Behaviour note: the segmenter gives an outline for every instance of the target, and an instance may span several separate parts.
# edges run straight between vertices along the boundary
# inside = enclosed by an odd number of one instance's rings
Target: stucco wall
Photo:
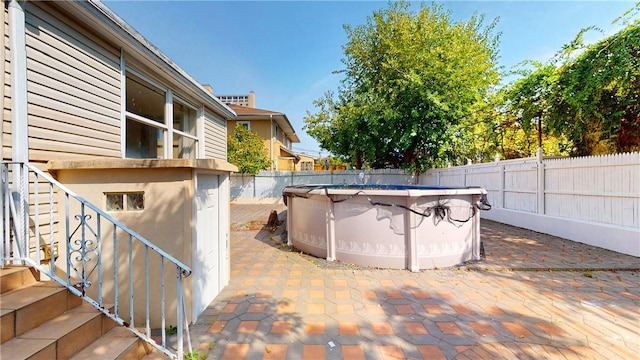
[[[144,192],[144,211],[107,212],[114,218],[141,235],[186,265],[191,266],[192,260],[193,196],[192,169],[100,169],[98,170],[58,170],[56,175],[59,180],[88,201],[105,210],[106,193]],[[129,305],[129,289],[128,236],[118,231],[117,238],[119,293],[120,312],[125,311]],[[136,322],[143,321],[145,300],[144,286],[144,247],[139,245],[134,240],[134,286]],[[105,303],[113,303],[113,286],[106,280],[113,276],[113,229],[105,226],[101,231],[103,241],[102,254],[105,260],[103,276]],[[158,327],[160,316],[160,279],[157,275],[160,270],[159,258],[150,251],[149,275],[152,280],[150,286],[152,327]],[[176,305],[175,268],[165,261],[165,268],[167,325],[175,325]],[[191,293],[191,277],[185,280],[185,295],[188,300]],[[71,218],[72,231],[77,225],[77,220]],[[191,315],[191,302],[187,301],[187,313]],[[71,209],[71,214],[80,214],[80,208]],[[59,199],[59,204],[63,204],[63,199]],[[98,291],[94,286],[92,292]]]

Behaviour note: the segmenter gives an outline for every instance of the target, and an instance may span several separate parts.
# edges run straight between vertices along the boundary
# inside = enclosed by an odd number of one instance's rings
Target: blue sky
[[[364,24],[373,11],[387,7],[387,1],[113,1],[102,1],[201,84],[210,84],[218,95],[242,95],[254,90],[256,97],[256,107],[286,113],[302,143],[293,144],[293,150],[317,155],[320,149],[316,141],[303,131],[303,118],[307,111],[315,112],[312,102],[322,96],[325,91],[336,91],[343,76],[332,72],[342,68],[342,47],[347,41],[343,24],[355,25]],[[631,1],[440,1],[446,8],[451,9],[453,21],[465,21],[475,12],[486,15],[485,24],[499,16],[496,32],[500,32],[499,63],[507,69],[526,59],[546,61],[563,45],[571,41],[582,28],[593,25],[600,27],[608,34],[614,33],[619,27],[612,25],[612,21],[635,4]],[[603,36],[592,31],[584,38],[588,41],[595,41]],[[412,2],[412,8],[419,9],[420,2]]]

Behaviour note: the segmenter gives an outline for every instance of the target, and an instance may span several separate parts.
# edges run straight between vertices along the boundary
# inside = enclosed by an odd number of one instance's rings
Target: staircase
[[[183,359],[185,346],[191,351],[183,280],[192,273],[190,268],[73,191],[33,165],[19,162],[1,162],[0,167],[0,227],[3,231],[0,241],[0,341],[0,359],[139,359],[151,353],[154,359]],[[176,324],[176,335],[169,339],[166,334],[171,324]],[[170,346],[166,340],[172,340],[176,347]],[[167,312],[172,307],[174,316]]]
[[[102,359],[141,359],[153,349],[149,344],[141,340],[132,333],[104,315],[57,283],[49,281],[38,281],[39,274],[30,267],[10,266],[0,270],[0,338],[1,342],[0,359]]]

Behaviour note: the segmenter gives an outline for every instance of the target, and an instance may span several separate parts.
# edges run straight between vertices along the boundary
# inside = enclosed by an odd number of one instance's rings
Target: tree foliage
[[[497,45],[498,37],[492,34],[495,22],[484,27],[482,16],[473,15],[467,22],[453,22],[449,13],[436,3],[430,7],[422,5],[417,13],[410,12],[408,2],[390,2],[388,8],[373,13],[365,24],[352,28],[345,25],[348,41],[343,48],[344,79],[337,95],[329,92],[313,103],[319,111],[314,114],[308,111],[305,120],[305,130],[320,143],[323,148],[346,158],[360,169],[364,164],[373,167],[401,167],[420,172],[437,163],[442,163],[442,154],[453,147],[451,137],[462,120],[471,114],[478,102],[484,101],[491,86],[497,83],[499,74],[496,68]]]
[[[558,69],[557,92],[550,98],[554,103],[550,117],[550,126],[557,132],[566,134],[574,143],[575,155],[583,155],[640,150],[640,24],[636,23],[589,47],[573,61],[568,62]]]
[[[254,175],[262,170],[266,170],[272,165],[268,153],[263,144],[263,141],[258,134],[248,129],[244,126],[236,125],[232,133],[228,138],[228,161],[238,167],[240,173]]]
[[[628,21],[622,30],[590,46],[583,46],[583,34],[596,28],[590,27],[579,32],[573,41],[563,47],[552,61],[547,64],[529,62],[535,69],[520,70],[521,78],[505,88],[505,105],[515,120],[514,124],[519,124],[528,137],[535,124],[540,137],[545,133],[572,144],[572,155],[586,155],[640,150],[640,21]],[[620,20],[640,11],[640,5],[636,4],[634,8],[627,12]],[[573,56],[577,50],[582,51],[579,55]]]

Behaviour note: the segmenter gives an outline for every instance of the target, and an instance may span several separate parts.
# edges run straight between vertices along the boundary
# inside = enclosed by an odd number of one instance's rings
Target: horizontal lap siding
[[[11,138],[12,134],[11,125],[11,113],[10,108],[11,100],[10,96],[11,92],[10,82],[11,84],[10,69],[11,64],[9,60],[11,55],[9,48],[10,41],[8,36],[9,32],[8,27],[8,17],[7,10],[3,8],[4,15],[2,34],[4,57],[3,56],[4,66],[3,81],[4,90],[3,109],[2,141],[2,156],[3,160],[7,160],[11,159]]]
[[[204,138],[205,142],[205,157],[218,159],[227,160],[227,130],[225,121],[207,112],[205,114]]]
[[[29,134],[29,159],[35,162],[57,159],[78,159],[92,157],[121,157],[120,133],[120,63],[118,50],[91,36],[89,30],[77,30],[70,19],[64,18],[53,9],[50,4],[27,2],[26,7],[26,26]],[[47,7],[46,11],[39,6]]]

